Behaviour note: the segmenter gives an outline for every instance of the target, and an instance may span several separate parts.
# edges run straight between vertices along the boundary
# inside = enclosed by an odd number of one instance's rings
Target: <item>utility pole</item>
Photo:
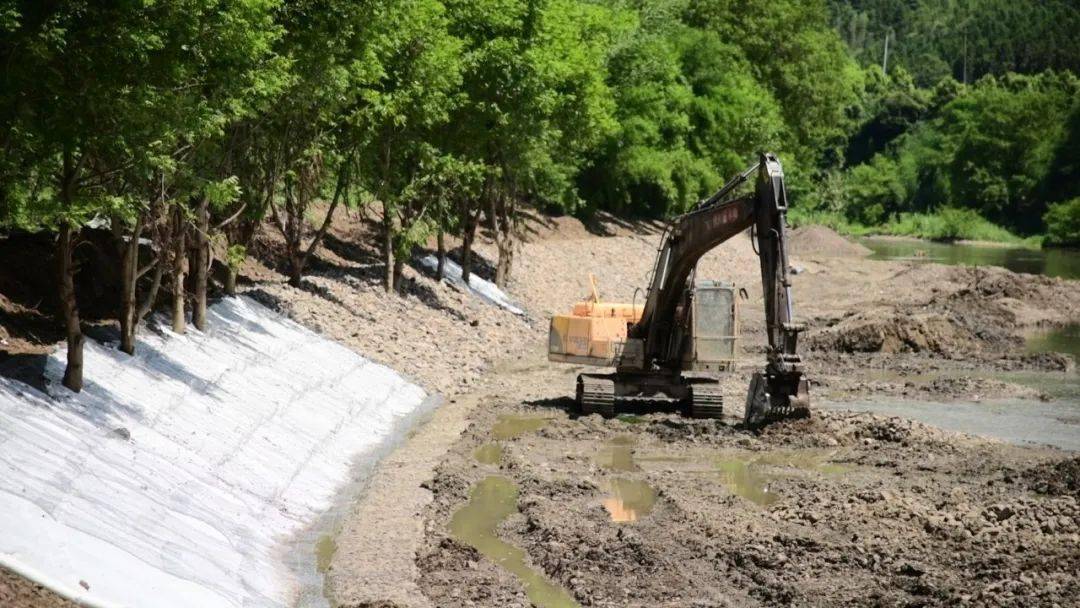
[[[884,46],[883,60],[882,65],[882,69],[883,73],[887,73],[887,67],[889,47],[889,41],[891,33],[891,29],[886,31]]]

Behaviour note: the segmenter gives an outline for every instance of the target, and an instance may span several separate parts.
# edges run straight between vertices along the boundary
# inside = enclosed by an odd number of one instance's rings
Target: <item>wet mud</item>
[[[817,411],[811,420],[779,424],[755,434],[733,421],[692,420],[660,413],[611,418],[573,416],[563,398],[538,396],[519,401],[495,398],[478,412],[471,427],[440,466],[432,483],[434,501],[425,514],[427,534],[418,558],[423,593],[437,606],[528,606],[569,605],[538,595],[538,589],[583,606],[976,605],[980,606],[1073,605],[1080,603],[1080,545],[1077,485],[1054,481],[1077,473],[1067,453],[1049,448],[1026,448],[946,431],[908,420],[864,413]],[[559,377],[549,370],[520,380],[522,394],[550,395]],[[507,420],[544,419],[523,431],[506,434]],[[463,534],[462,513],[483,513],[483,521]],[[500,449],[497,462],[487,457],[493,444]]]

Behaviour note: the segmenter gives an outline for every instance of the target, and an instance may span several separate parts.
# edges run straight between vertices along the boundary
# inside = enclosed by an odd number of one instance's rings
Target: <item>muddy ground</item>
[[[1080,459],[1054,449],[1024,448],[940,430],[907,420],[844,412],[816,412],[811,420],[778,424],[756,434],[733,421],[692,420],[665,413],[606,419],[574,416],[565,395],[573,373],[523,365],[513,372],[521,398],[493,398],[476,409],[472,425],[438,468],[430,485],[434,498],[425,515],[427,532],[417,557],[422,591],[434,606],[584,606],[903,605],[1076,605],[1080,600],[1080,502]],[[501,540],[524,551],[523,563],[533,574],[516,576],[496,562],[508,554],[476,535],[475,526],[486,527]],[[504,520],[475,504],[485,501],[506,502]],[[465,525],[470,503],[484,524]],[[539,576],[551,589],[529,577]]]

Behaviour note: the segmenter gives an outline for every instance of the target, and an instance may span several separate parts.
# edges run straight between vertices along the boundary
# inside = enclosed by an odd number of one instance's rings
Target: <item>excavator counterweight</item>
[[[757,164],[740,174],[689,212],[672,219],[665,230],[643,306],[601,303],[594,287],[594,302],[578,304],[572,314],[553,317],[549,337],[549,358],[554,361],[614,367],[615,373],[578,375],[576,403],[583,413],[598,413],[609,416],[621,410],[632,411],[668,406],[696,417],[721,417],[724,403],[716,378],[685,373],[733,371],[738,319],[736,288],[731,284],[694,280],[697,263],[707,252],[749,228],[759,257],[765,308],[767,343],[765,367],[752,375],[745,406],[744,422],[754,427],[780,418],[801,417],[809,415],[809,388],[796,347],[801,326],[793,321],[786,239],[787,196],[781,164],[773,154],[762,153]],[[736,190],[756,174],[753,193],[735,197]]]

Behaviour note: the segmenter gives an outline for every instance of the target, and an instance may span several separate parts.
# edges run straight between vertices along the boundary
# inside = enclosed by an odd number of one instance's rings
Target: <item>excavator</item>
[[[553,316],[549,332],[549,360],[560,362],[616,368],[614,373],[582,373],[577,377],[576,406],[580,413],[614,416],[617,412],[667,408],[698,418],[720,418],[723,414],[723,399],[717,377],[699,373],[734,370],[738,317],[738,292],[733,284],[695,279],[697,263],[706,253],[749,228],[760,262],[768,342],[765,367],[752,374],[745,403],[744,423],[753,428],[780,419],[809,416],[809,386],[797,348],[798,334],[805,328],[793,321],[791,289],[785,239],[787,200],[782,165],[773,153],[761,153],[757,162],[686,213],[672,219],[665,228],[643,305],[603,303],[595,293],[593,300],[576,304],[570,314]],[[754,192],[737,196],[739,187],[754,178]]]

